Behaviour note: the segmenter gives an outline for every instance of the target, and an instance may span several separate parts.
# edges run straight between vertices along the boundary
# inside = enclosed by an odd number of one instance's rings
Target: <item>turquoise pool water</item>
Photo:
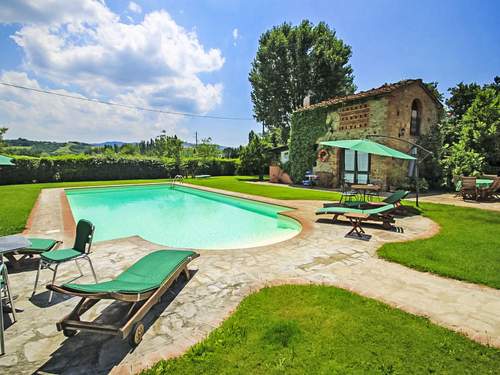
[[[301,226],[297,221],[278,214],[280,212],[292,210],[288,208],[246,200],[177,185],[174,189],[169,185],[73,189],[66,189],[66,193],[75,221],[88,218],[96,227],[94,242],[138,235],[152,242],[173,247],[204,249],[217,249],[246,248],[270,244],[288,239],[300,232]]]

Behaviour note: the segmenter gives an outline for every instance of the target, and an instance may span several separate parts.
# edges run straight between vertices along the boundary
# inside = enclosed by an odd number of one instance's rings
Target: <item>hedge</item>
[[[0,184],[8,184],[42,182],[75,181],[105,180],[169,178],[179,174],[186,176],[200,174],[221,175],[234,175],[239,164],[239,159],[208,159],[192,158],[184,159],[177,163],[172,159],[166,159],[126,156],[101,156],[67,155],[60,156],[36,158],[23,156],[15,157],[15,166],[2,167],[0,171]]]
[[[302,180],[306,171],[311,169],[316,158],[316,143],[319,138],[325,135],[328,130],[327,120],[328,107],[309,110],[294,112],[291,121],[290,150],[289,159],[291,167],[291,177],[294,182],[298,182]]]

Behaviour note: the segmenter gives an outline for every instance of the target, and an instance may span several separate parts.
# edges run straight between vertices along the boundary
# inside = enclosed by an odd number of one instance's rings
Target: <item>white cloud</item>
[[[237,45],[237,41],[240,37],[238,28],[234,28],[232,32],[233,41],[233,45],[235,46]]]
[[[130,1],[128,5],[128,9],[133,12],[138,14],[142,13],[142,9],[141,6],[136,3],[132,1]]]
[[[221,103],[223,87],[221,83],[204,83],[199,75],[221,69],[225,61],[219,49],[207,49],[201,44],[195,31],[189,31],[178,25],[166,11],[160,10],[145,14],[141,23],[124,23],[100,1],[59,1],[51,0],[49,5],[40,6],[37,0],[9,1],[0,8],[0,23],[21,23],[21,28],[11,37],[24,50],[23,69],[33,77],[51,82],[52,86],[79,91],[88,96],[126,102],[134,105],[151,106],[169,110],[207,113]],[[113,121],[118,121],[124,117],[101,110],[100,114],[113,116]],[[66,109],[67,120],[70,124],[74,118]],[[8,78],[15,79],[14,73],[10,72]],[[132,126],[132,132],[138,129]],[[134,6],[129,2],[129,9]],[[69,107],[77,110],[73,105]]]
[[[183,124],[183,119],[178,117],[134,110],[65,98],[6,87],[0,85],[0,112],[1,124],[9,129],[7,133],[8,138],[26,137],[32,139],[65,141],[70,140],[76,140],[90,142],[97,142],[109,140],[135,141],[156,136],[164,129],[170,134],[176,134],[182,137],[187,135],[187,131]],[[44,89],[36,79],[30,79],[25,72],[6,71],[0,75],[2,81],[15,82],[25,86]],[[50,90],[63,94],[84,97],[79,94],[71,91],[63,90]]]
[[[70,22],[74,23],[85,22],[93,24],[110,21],[118,17],[107,8],[103,2],[95,0],[80,0],[76,1],[56,0],[3,0],[0,9],[0,23],[4,23],[11,24],[15,23],[28,24],[56,24]]]

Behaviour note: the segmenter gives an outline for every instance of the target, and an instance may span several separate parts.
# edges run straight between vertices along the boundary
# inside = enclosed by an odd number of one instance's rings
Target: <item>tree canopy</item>
[[[500,78],[495,76],[494,83],[482,86],[475,84],[467,84],[460,83],[455,87],[449,90],[452,95],[447,102],[450,110],[448,120],[443,127],[444,147],[444,155],[442,163],[448,175],[473,174],[478,175],[486,169],[494,170],[500,168]]]
[[[249,134],[249,141],[247,146],[243,147],[240,153],[240,164],[239,173],[246,174],[257,174],[260,180],[262,180],[270,161],[269,150],[269,145],[265,139],[252,131]]]
[[[321,22],[315,26],[309,21],[305,20],[297,27],[287,23],[274,27],[261,35],[258,50],[249,75],[249,79],[252,86],[251,98],[253,103],[254,116],[257,121],[262,122],[269,131],[278,133],[282,143],[286,143],[289,136],[291,113],[303,104],[304,98],[309,95],[311,104],[336,96],[351,94],[355,89],[353,82],[353,72],[349,62],[351,55],[351,47],[345,44],[326,23]]]

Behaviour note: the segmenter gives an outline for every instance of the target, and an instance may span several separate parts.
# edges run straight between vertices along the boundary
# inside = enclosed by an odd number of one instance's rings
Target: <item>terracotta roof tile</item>
[[[440,104],[438,99],[426,88],[421,79],[407,79],[395,83],[385,84],[377,88],[375,88],[365,91],[361,91],[357,93],[345,96],[338,97],[334,97],[318,103],[305,107],[298,108],[296,111],[304,111],[313,109],[321,107],[325,107],[345,102],[362,99],[370,97],[387,95],[400,88],[414,83],[419,83],[433,98],[436,101]]]

